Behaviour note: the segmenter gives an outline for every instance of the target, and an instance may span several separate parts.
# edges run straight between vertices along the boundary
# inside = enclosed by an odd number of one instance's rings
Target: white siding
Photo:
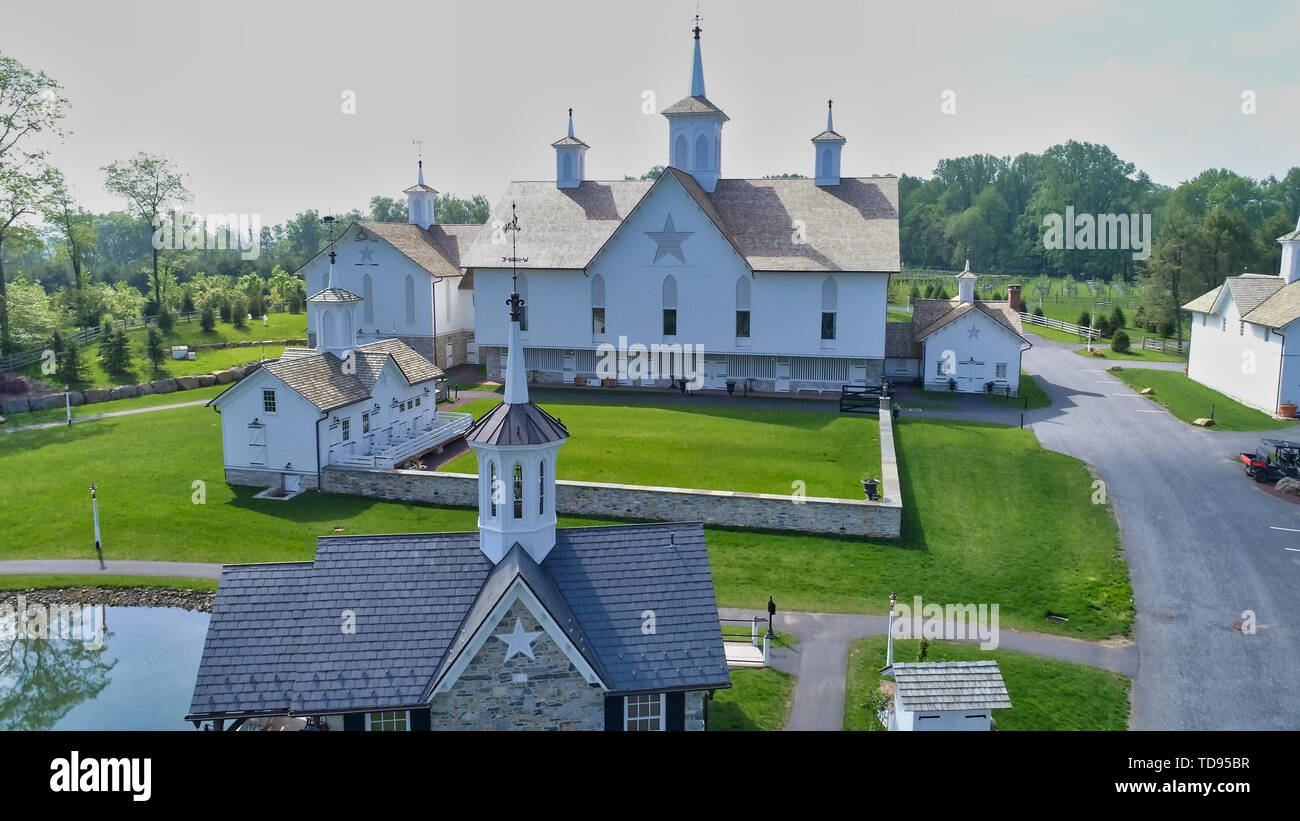
[[[999,389],[1004,385],[1009,385],[1013,393],[1018,392],[1021,354],[1025,342],[1000,323],[978,310],[973,310],[928,337],[924,342],[924,358],[920,365],[922,378],[926,385],[947,391],[948,376],[938,375],[938,364],[943,360],[945,351],[951,351],[957,367],[952,377],[958,380],[957,391],[976,393],[984,392],[986,382],[995,382]],[[998,363],[1006,363],[1006,379],[1001,381],[995,377]],[[972,337],[970,333],[972,329],[978,330],[978,336]],[[971,359],[983,365],[969,365]]]
[[[1188,377],[1245,404],[1269,413],[1275,413],[1278,400],[1278,388],[1282,359],[1282,336],[1250,323],[1241,324],[1237,309],[1229,293],[1225,293],[1216,306],[1218,313],[1193,315]],[[1300,397],[1300,387],[1295,376],[1290,376],[1289,390],[1283,390],[1283,396],[1290,395],[1293,401]],[[1285,330],[1287,341],[1291,342],[1289,331]]]

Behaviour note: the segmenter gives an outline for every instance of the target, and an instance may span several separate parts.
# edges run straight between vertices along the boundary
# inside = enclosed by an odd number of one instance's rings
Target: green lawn
[[[1027,322],[1022,325],[1024,333],[1029,334],[1035,334],[1044,338],[1060,342],[1084,344],[1085,340],[1080,336],[1076,334],[1065,332],[1043,326],[1033,325]]]
[[[783,729],[788,718],[795,684],[795,676],[770,668],[743,668],[731,670],[732,688],[717,691],[712,702],[708,706],[710,731],[773,731]]]
[[[1000,730],[1125,730],[1129,711],[1129,679],[1117,674],[1081,665],[1005,650],[983,650],[976,644],[930,641],[926,661],[957,661],[991,659],[999,664],[1013,708],[992,711]],[[881,635],[856,640],[850,647],[845,694],[844,730],[885,730],[865,704],[868,693],[878,688],[881,678],[877,672],[885,664],[887,639]],[[919,640],[895,641],[895,660],[911,662],[917,659]]]
[[[1086,349],[1081,348],[1075,351],[1076,355],[1098,360],[1148,362],[1179,362],[1183,363],[1187,362],[1187,357],[1183,355],[1152,350],[1140,350],[1135,346],[1140,343],[1134,341],[1133,346],[1129,351],[1122,353],[1115,352],[1111,349],[1109,340],[1103,340],[1099,347],[1105,356],[1101,357],[1092,356]]]
[[[106,575],[51,575],[33,574],[31,575],[0,575],[0,590],[21,590],[37,588],[96,587],[152,587],[173,588],[216,591],[218,582],[212,579],[140,576]]]
[[[887,310],[887,322],[913,322],[913,316],[910,312],[898,310]]]
[[[86,380],[73,385],[74,389],[130,384],[162,378],[202,374],[266,358],[279,357],[284,347],[252,345],[242,348],[208,349],[197,351],[195,361],[170,359],[170,347],[174,345],[195,345],[244,341],[257,342],[264,340],[300,339],[306,337],[306,314],[269,314],[266,327],[259,318],[241,328],[218,321],[213,331],[203,332],[196,317],[190,322],[178,322],[169,333],[164,334],[164,347],[168,356],[160,371],[155,371],[146,357],[146,329],[142,324],[129,331],[133,368],[130,373],[109,375],[102,370],[98,361],[99,342],[95,341],[81,347],[81,353],[86,366]],[[55,378],[42,376],[39,361],[24,370],[25,375],[49,381]]]
[[[790,495],[795,481],[804,481],[807,497],[862,498],[861,475],[880,475],[879,423],[874,416],[838,414],[835,404],[827,403],[824,410],[790,410],[782,407],[783,400],[758,399],[732,400],[722,404],[703,398],[696,402],[643,395],[610,396],[596,399],[559,391],[533,391],[533,399],[567,426],[572,437],[563,450],[564,478],[574,480],[753,492]],[[477,473],[477,460],[471,451],[440,468],[449,472]],[[496,405],[497,400],[478,400],[457,409],[480,416]]]
[[[738,637],[750,638],[752,634],[751,629],[748,625],[740,624],[722,624],[722,635],[727,638]],[[782,647],[787,648],[794,647],[799,642],[794,635],[780,631],[773,631],[775,636],[769,647],[776,648]],[[759,624],[760,644],[766,632],[766,620],[762,619]]]
[[[995,395],[990,397],[990,401],[996,404],[1012,407],[1017,407],[1029,410],[1044,408],[1051,406],[1051,400],[1036,379],[1022,370],[1020,374],[1019,389],[1019,395],[1015,397],[1000,397]]]
[[[936,601],[1000,603],[1002,625],[1093,639],[1129,633],[1132,617],[1128,579],[1109,508],[1090,504],[1092,478],[1079,461],[1040,449],[1032,432],[1005,427],[903,417],[895,424],[904,504],[903,537],[897,542],[779,532],[706,528],[719,606],[764,609],[770,595],[783,611],[882,613],[890,592]],[[93,558],[88,484],[98,483],[105,558],[216,562],[284,561],[312,559],[317,536],[333,534],[467,531],[476,528],[476,511],[308,493],[287,502],[252,499],[256,488],[230,488],[223,482],[219,417],[211,408],[191,407],[0,436],[0,558]],[[585,437],[599,440],[608,427],[581,430],[567,409],[561,412],[576,431],[560,455],[560,476],[571,476],[569,454]],[[726,475],[727,451],[712,450],[715,475]],[[205,481],[205,504],[192,503],[195,480]],[[613,522],[565,517],[561,527]],[[1067,624],[1045,621],[1047,610],[1069,616]]]
[[[1214,429],[1238,431],[1256,431],[1282,429],[1295,425],[1294,421],[1279,420],[1235,401],[1214,390],[1192,380],[1181,372],[1135,368],[1110,372],[1137,392],[1152,387],[1155,392],[1150,398],[1168,409],[1172,415],[1189,423],[1200,417],[1213,417],[1215,421]]]
[[[72,407],[72,414],[74,419],[106,413],[143,408],[199,401],[207,401],[215,397],[230,386],[215,385],[210,387],[164,394],[157,394]],[[28,412],[9,416],[3,428],[11,428],[53,421],[63,421],[67,416],[64,408]]]

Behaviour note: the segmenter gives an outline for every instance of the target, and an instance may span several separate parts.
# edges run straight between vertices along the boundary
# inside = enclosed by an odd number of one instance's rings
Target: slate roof
[[[980,311],[1017,336],[1021,336],[1021,327],[1018,314],[1010,309],[1009,303],[995,303],[976,301],[968,303],[951,303],[948,311],[941,314],[927,326],[916,326],[921,329],[915,332],[916,341],[921,341],[972,311]]]
[[[1283,286],[1244,317],[1246,321],[1272,328],[1282,328],[1300,317],[1300,280]]]
[[[334,303],[346,303],[362,301],[361,297],[345,289],[339,288],[327,288],[307,298],[307,302]]]
[[[914,338],[914,322],[886,322],[885,356],[891,358],[920,358],[923,354],[920,344]]]
[[[901,700],[905,709],[917,712],[956,710],[1011,708],[1012,704],[997,663],[990,660],[964,662],[894,663],[892,668],[895,684],[895,699]]]
[[[1220,285],[1182,306],[1184,310],[1201,313],[1209,313],[1217,300],[1223,286]]]
[[[360,227],[384,240],[434,276],[443,277],[459,277],[462,273],[460,260],[463,253],[483,229],[483,225],[477,224],[459,225],[433,225],[428,229],[408,223],[362,221]]]
[[[280,565],[233,565],[224,567],[192,698],[190,719],[264,712],[303,714],[414,707],[421,704],[490,579],[501,585],[518,577],[536,588],[559,623],[575,622],[582,632],[568,634],[599,659],[596,669],[615,693],[728,687],[729,682],[703,528],[699,522],[557,529],[557,543],[540,567],[515,558],[516,565],[495,569],[479,548],[478,532],[319,538],[315,562]],[[657,631],[642,632],[642,611],[655,610]],[[355,633],[340,630],[341,612],[355,614]]]
[[[552,143],[552,147],[575,146],[590,148],[586,143],[574,137],[566,136]]]
[[[1224,284],[1200,296],[1183,306],[1184,310],[1200,313],[1211,313],[1223,289],[1227,287],[1241,319],[1248,322],[1271,328],[1282,328],[1300,317],[1300,282],[1286,283],[1282,276],[1250,274],[1226,278]]]
[[[694,114],[720,114],[724,122],[730,119],[723,111],[704,96],[687,96],[659,112],[663,115]]]
[[[846,138],[830,129],[819,134],[812,139],[813,142],[835,142],[842,143],[846,142]]]
[[[533,403],[513,404],[502,402],[478,420],[465,434],[466,441],[494,445],[521,445],[542,444],[569,438],[567,428],[557,419]]]
[[[400,340],[383,340],[354,348],[355,373],[344,373],[343,361],[331,354],[301,349],[286,350],[287,355],[263,366],[265,370],[316,406],[321,412],[328,412],[369,398],[383,368],[391,356],[410,384],[414,385],[442,377],[444,372]],[[222,393],[211,403],[220,404]],[[232,390],[243,382],[231,386]]]
[[[585,269],[652,186],[676,179],[754,271],[826,271],[899,272],[898,181],[896,177],[842,178],[838,186],[817,186],[812,179],[719,180],[714,193],[706,193],[690,175],[670,167],[657,181],[583,181],[577,188],[558,189],[553,181],[513,182],[494,208],[488,222],[508,220],[514,203],[529,251],[525,269]],[[464,267],[500,268],[502,252],[489,232],[481,233],[461,262]],[[793,227],[797,220],[803,223],[805,243],[795,244]]]

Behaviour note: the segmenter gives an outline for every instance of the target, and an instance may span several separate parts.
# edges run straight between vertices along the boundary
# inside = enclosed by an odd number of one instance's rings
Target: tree
[[[105,190],[124,199],[137,218],[147,224],[151,238],[155,305],[162,306],[162,288],[159,279],[159,253],[162,248],[162,238],[153,230],[161,224],[161,216],[170,206],[188,201],[191,196],[186,186],[184,176],[170,159],[163,156],[140,152],[127,161],[111,163],[101,169],[106,173]]]
[[[1110,324],[1113,329],[1118,330],[1127,326],[1127,318],[1123,310],[1119,305],[1116,304],[1110,315]]]
[[[1111,346],[1112,350],[1118,353],[1124,353],[1130,350],[1130,340],[1128,334],[1121,330],[1114,333]]]
[[[174,327],[176,318],[176,314],[168,308],[164,308],[157,316],[157,328],[163,332],[170,332]]]
[[[132,366],[129,342],[129,336],[125,329],[115,330],[110,324],[101,338],[98,357],[102,370],[111,375],[120,375],[128,373]]]
[[[1081,327],[1090,327],[1092,322],[1090,312],[1084,311],[1079,316],[1077,324]]]
[[[96,320],[87,322],[81,302],[87,283],[87,262],[95,246],[95,231],[93,215],[81,208],[72,197],[62,172],[51,168],[49,191],[42,208],[44,219],[56,228],[62,241],[65,245],[69,263],[73,272],[72,284],[74,293],[71,303],[78,324],[94,324]]]
[[[238,328],[245,327],[246,321],[246,315],[248,311],[248,299],[242,292],[236,291],[231,293],[228,301],[232,324]]]
[[[11,339],[15,350],[44,346],[61,325],[60,318],[44,288],[37,282],[28,283],[20,274],[9,287],[5,296],[6,309],[11,321],[10,326]]]
[[[69,384],[84,382],[86,374],[86,365],[82,357],[80,348],[74,340],[65,345],[62,355],[58,359],[58,375],[61,380]]]
[[[408,210],[406,206],[393,198],[381,196],[373,196],[370,201],[370,220],[377,222],[406,222],[408,218]]]
[[[146,347],[146,353],[149,360],[152,364],[155,371],[161,370],[161,366],[165,359],[165,356],[162,332],[155,326],[149,326],[147,330]]]
[[[200,321],[201,329],[205,332],[210,332],[214,330],[215,326],[215,314],[210,304],[205,304],[200,313]]]
[[[481,224],[485,223],[490,212],[490,206],[485,197],[477,194],[468,199],[461,199],[452,194],[443,194],[438,199],[435,206],[435,210],[437,222],[441,224]]]

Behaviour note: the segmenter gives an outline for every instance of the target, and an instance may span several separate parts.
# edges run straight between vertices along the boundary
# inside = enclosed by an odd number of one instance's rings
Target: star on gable
[[[980,331],[979,327],[971,326],[968,330],[968,337],[972,339],[978,339]]]
[[[534,660],[534,655],[531,643],[544,631],[524,632],[520,619],[516,619],[512,632],[493,635],[507,644],[506,661],[518,654],[526,655],[530,660]]]
[[[360,254],[361,259],[359,264],[365,263],[369,263],[373,264],[373,250],[369,247],[361,249]]]
[[[682,243],[695,232],[677,232],[670,213],[666,218],[663,230],[656,232],[643,232],[657,244],[656,252],[652,262],[656,262],[663,257],[670,254],[680,261],[685,262]]]

